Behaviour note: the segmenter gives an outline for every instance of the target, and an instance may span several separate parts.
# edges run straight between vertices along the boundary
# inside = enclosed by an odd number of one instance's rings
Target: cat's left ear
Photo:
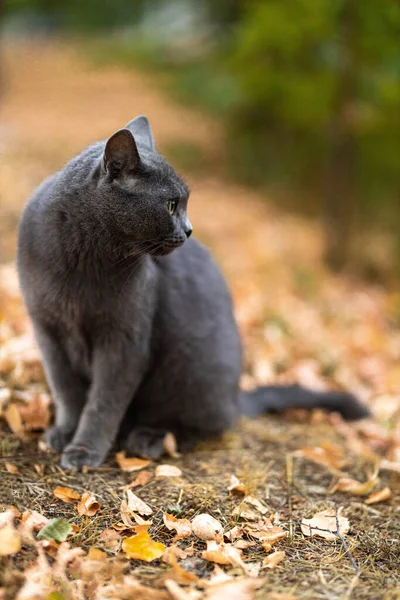
[[[151,128],[150,124],[146,116],[142,115],[137,117],[128,123],[126,127],[133,135],[138,144],[145,146],[151,150],[155,152],[155,143],[153,134]]]
[[[134,137],[128,129],[121,129],[115,133],[108,139],[104,153],[103,162],[106,171],[113,177],[117,177],[123,175],[133,175],[138,169],[140,165],[140,158]]]

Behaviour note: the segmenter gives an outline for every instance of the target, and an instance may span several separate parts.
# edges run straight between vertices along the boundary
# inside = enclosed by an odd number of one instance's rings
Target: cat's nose
[[[191,228],[186,230],[185,231],[186,237],[189,238],[191,236],[193,229]]]

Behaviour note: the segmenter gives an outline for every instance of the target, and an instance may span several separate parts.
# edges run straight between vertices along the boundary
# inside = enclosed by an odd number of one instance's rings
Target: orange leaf
[[[73,503],[77,500],[80,500],[80,494],[70,488],[57,486],[53,491],[54,496],[66,503]]]
[[[16,404],[9,404],[4,414],[6,420],[9,427],[14,434],[19,437],[23,437],[24,432],[24,428],[19,410]]]
[[[228,485],[228,491],[232,491],[244,494],[248,494],[248,491],[246,487],[235,475],[231,475],[229,487]]]
[[[272,569],[276,567],[285,557],[286,555],[284,551],[275,551],[264,559],[262,564],[263,568],[267,568]]]
[[[11,523],[7,523],[6,525],[0,528],[0,556],[6,556],[14,554],[18,552],[21,548],[21,537],[19,533]]]
[[[49,395],[44,393],[36,393],[33,398],[28,400],[25,404],[20,406],[19,410],[22,418],[28,430],[36,430],[38,429],[45,430],[48,426],[50,422],[50,406],[51,400]]]
[[[349,493],[355,495],[366,495],[370,494],[373,489],[376,485],[378,481],[379,464],[377,464],[374,471],[367,481],[363,483],[353,479],[349,478],[340,478],[330,491],[332,493],[338,491]]]
[[[97,513],[101,506],[97,501],[94,496],[89,494],[88,492],[84,492],[77,506],[78,513],[81,515],[93,516]]]
[[[161,543],[153,541],[148,534],[148,528],[146,527],[139,531],[136,535],[124,539],[122,543],[122,549],[126,554],[128,558],[130,558],[150,562],[162,556],[165,550],[165,546]]]
[[[164,523],[168,530],[175,530],[177,533],[176,539],[184,538],[190,536],[192,532],[192,525],[188,519],[179,519],[168,513],[164,513],[163,518]]]
[[[150,464],[150,461],[134,457],[126,457],[124,451],[116,453],[115,458],[122,471],[131,472],[135,471],[140,470],[146,467]]]
[[[9,463],[5,463],[5,465],[7,472],[12,473],[10,474],[15,474],[19,473],[18,467],[16,465]]]
[[[391,496],[391,491],[389,487],[388,487],[383,488],[383,489],[371,494],[364,502],[368,505],[388,500]]]

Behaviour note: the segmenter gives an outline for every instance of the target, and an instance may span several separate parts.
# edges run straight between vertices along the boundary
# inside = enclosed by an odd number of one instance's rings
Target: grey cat
[[[341,412],[348,419],[367,417],[368,411],[352,395],[341,393],[319,393],[293,386],[260,388],[249,393],[239,392],[242,356],[240,339],[234,318],[230,294],[221,273],[205,247],[190,237],[193,230],[186,213],[189,189],[156,149],[147,117],[139,116],[104,142],[90,146],[42,184],[25,207],[19,228],[18,265],[21,287],[42,355],[46,375],[56,408],[55,424],[47,433],[47,440],[52,449],[62,452],[61,463],[66,468],[101,465],[116,439],[127,452],[157,458],[163,453],[163,439],[167,431],[173,432],[181,449],[190,448],[198,440],[217,436],[230,427],[242,412],[254,416],[265,410],[281,411],[289,407],[320,407]]]

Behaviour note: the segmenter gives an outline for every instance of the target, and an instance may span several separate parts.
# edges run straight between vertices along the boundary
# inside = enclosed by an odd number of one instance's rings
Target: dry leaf
[[[246,566],[242,559],[242,551],[230,544],[226,544],[222,542],[219,543],[214,540],[207,540],[207,549],[202,552],[202,558],[209,561],[225,565],[230,564],[236,567],[240,567],[246,575],[250,574],[247,570]]]
[[[383,489],[371,494],[364,502],[365,502],[365,504],[369,505],[381,502],[388,500],[391,496],[391,491],[389,487],[388,487],[383,488]]]
[[[336,531],[337,531],[337,518],[338,521],[341,535],[346,535],[348,532],[350,527],[348,519],[340,515],[341,509],[338,510],[338,517],[336,518],[335,510],[328,509],[317,513],[310,519],[303,519],[301,523],[301,530],[304,535],[311,537],[317,536],[332,541],[337,539]]]
[[[164,583],[171,597],[175,600],[200,600],[202,593],[197,590],[191,589],[187,590],[183,588],[177,583],[171,579],[167,579]]]
[[[81,499],[77,505],[78,514],[82,515],[93,516],[97,513],[101,506],[97,501],[94,496],[87,492],[83,492]]]
[[[362,483],[350,478],[340,478],[330,491],[332,493],[338,491],[344,492],[355,495],[359,495],[361,496],[370,494],[373,489],[378,483],[378,475],[380,467],[378,462],[373,472],[366,482]]]
[[[168,513],[163,513],[163,519],[164,523],[168,530],[176,530],[177,534],[174,539],[178,539],[187,537],[192,534],[192,525],[188,519],[179,519]]]
[[[138,514],[132,511],[125,500],[122,500],[120,510],[121,518],[123,523],[117,523],[113,524],[113,528],[118,531],[123,531],[127,529],[134,529],[138,525],[145,525],[150,526],[153,521],[145,520]]]
[[[222,539],[223,533],[223,528],[220,522],[209,514],[199,514],[192,520],[191,524],[193,533],[198,537],[203,540],[218,540]]]
[[[90,560],[100,561],[102,562],[106,560],[107,558],[107,554],[101,550],[96,548],[91,547],[88,552],[87,557]]]
[[[48,518],[42,515],[36,511],[25,511],[22,515],[21,522],[25,524],[28,528],[34,531],[38,531],[44,527],[48,523]]]
[[[54,496],[66,503],[73,503],[77,500],[80,500],[80,494],[70,488],[66,487],[62,487],[58,486],[53,491]]]
[[[274,568],[284,559],[286,555],[284,551],[276,551],[269,555],[263,560],[262,567],[265,568],[273,569]]]
[[[265,515],[268,511],[267,507],[261,503],[258,499],[249,495],[242,500],[247,504],[249,504],[255,507],[261,514]]]
[[[14,513],[8,509],[6,512],[1,514],[0,529],[0,556],[8,556],[12,554],[15,554],[21,550],[21,534],[15,529],[13,521],[14,521]]]
[[[244,532],[248,535],[253,537],[264,543],[265,545],[264,549],[268,549],[268,545],[271,546],[281,540],[286,538],[287,534],[282,527],[278,526],[272,525],[270,519],[265,519],[256,523],[247,524],[244,528]]]
[[[144,515],[152,515],[153,511],[150,506],[149,506],[130,490],[126,490],[127,500],[127,505],[129,510],[133,513],[138,513]]]
[[[124,451],[120,451],[115,455],[115,459],[122,471],[131,472],[143,469],[149,465],[151,461],[134,457],[126,457]]]
[[[176,458],[180,456],[179,452],[177,450],[177,442],[175,437],[173,433],[169,432],[165,435],[163,442],[163,446],[166,453],[171,457]]]
[[[231,475],[229,487],[228,485],[228,491],[232,491],[245,494],[245,495],[249,493],[246,487],[235,475]]]
[[[239,505],[235,507],[231,513],[233,517],[237,517],[239,519],[243,519],[257,521],[260,517],[260,513],[247,505],[242,501]]]
[[[131,537],[124,539],[122,543],[122,549],[126,554],[128,558],[130,558],[150,562],[162,556],[165,550],[165,546],[161,543],[153,541],[148,534],[148,526],[137,526],[137,534]]]
[[[252,578],[236,578],[233,580],[213,585],[206,590],[205,596],[205,600],[253,600],[255,595],[256,590],[262,586],[263,580]]]
[[[51,400],[49,395],[44,393],[36,393],[34,397],[25,402],[23,405],[19,406],[19,411],[27,430],[45,430],[49,425],[51,416],[50,409]]]
[[[24,428],[19,410],[16,404],[10,403],[5,411],[4,416],[6,420],[9,427],[14,434],[19,437],[23,437],[24,432]]]
[[[155,472],[155,476],[158,477],[177,477],[182,475],[182,471],[177,467],[172,465],[164,464],[156,467]]]
[[[35,471],[37,472],[40,477],[43,477],[44,473],[45,465],[43,464],[34,464]]]
[[[237,526],[234,526],[233,528],[226,532],[224,532],[224,537],[231,541],[231,542],[238,539],[238,538],[242,537],[243,533],[243,529]]]
[[[134,481],[133,481],[129,484],[129,488],[137,487],[140,486],[144,486],[151,480],[152,476],[150,472],[151,471],[142,470],[137,476]]]
[[[330,471],[336,472],[341,469],[346,464],[346,460],[343,457],[343,452],[340,447],[326,441],[321,447],[304,447],[295,452],[294,455],[327,467]]]
[[[18,467],[16,465],[9,463],[5,463],[5,465],[7,472],[12,473],[10,474],[15,474],[19,473]]]

